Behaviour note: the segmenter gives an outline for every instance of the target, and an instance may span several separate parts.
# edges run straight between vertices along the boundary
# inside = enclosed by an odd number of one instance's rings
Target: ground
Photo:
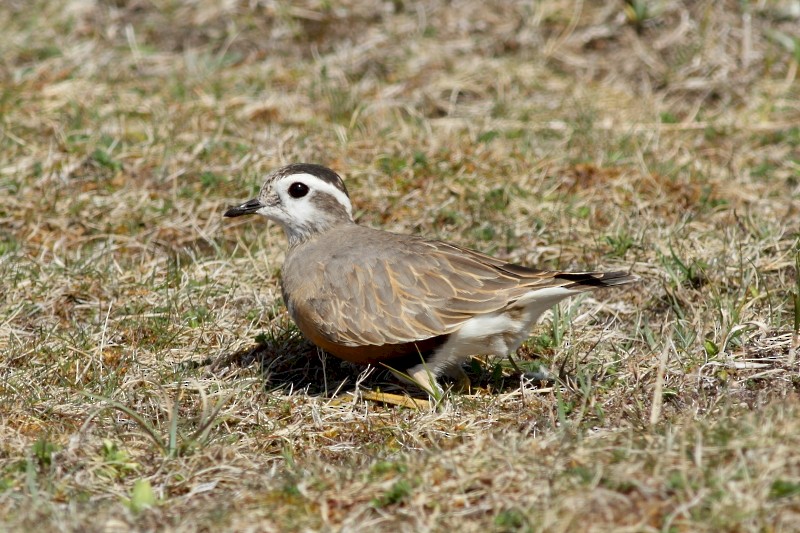
[[[6,0],[0,8],[0,511],[4,530],[81,531],[511,531],[795,531],[800,529],[800,408],[798,362],[800,235],[800,4],[795,0],[544,2],[421,1],[123,0]],[[471,362],[472,392],[449,391],[437,404],[407,407],[365,399],[362,391],[426,398],[382,369],[365,370],[323,355],[302,340],[280,303],[279,278],[286,241],[278,228],[258,219],[223,219],[224,208],[252,197],[270,169],[300,161],[327,164],[344,176],[361,224],[447,240],[526,265],[565,269],[631,269],[642,282],[573,299],[548,313],[516,356],[522,375],[505,359]]]

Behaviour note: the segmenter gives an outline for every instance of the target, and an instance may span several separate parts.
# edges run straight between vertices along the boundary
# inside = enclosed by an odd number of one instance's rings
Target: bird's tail
[[[556,276],[559,279],[565,280],[569,282],[561,287],[581,291],[586,291],[606,287],[610,287],[632,283],[639,281],[639,277],[628,272],[624,271],[615,271],[611,272],[583,272],[561,273]]]

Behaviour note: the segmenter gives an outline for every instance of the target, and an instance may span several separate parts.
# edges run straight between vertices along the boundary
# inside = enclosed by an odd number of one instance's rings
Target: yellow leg
[[[408,374],[418,386],[424,390],[435,399],[438,399],[442,397],[443,392],[441,388],[438,384],[435,376],[426,365],[420,364],[409,369]]]

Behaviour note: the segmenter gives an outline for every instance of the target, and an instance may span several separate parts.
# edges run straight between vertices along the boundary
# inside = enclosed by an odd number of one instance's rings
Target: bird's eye
[[[309,190],[308,186],[301,182],[296,182],[291,184],[288,190],[289,194],[294,198],[300,198],[308,194]]]

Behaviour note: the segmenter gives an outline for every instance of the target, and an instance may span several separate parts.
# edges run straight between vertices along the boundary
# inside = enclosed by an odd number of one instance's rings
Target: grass
[[[800,528],[800,412],[797,352],[800,317],[800,185],[797,15],[792,2],[496,2],[425,3],[323,2],[37,2],[6,1],[0,11],[0,411],[0,522],[6,530],[123,530],[561,531],[793,531]],[[278,229],[259,221],[232,222],[221,217],[224,207],[252,197],[268,170],[296,160],[326,164],[344,174],[361,224],[433,236],[540,268],[630,268],[643,279],[635,288],[597,293],[563,304],[538,325],[516,359],[536,380],[515,373],[506,359],[474,361],[466,368],[477,388],[471,393],[447,393],[435,409],[393,406],[351,396],[356,389],[417,395],[388,371],[355,367],[319,353],[296,332],[280,301],[279,276],[285,242]]]

